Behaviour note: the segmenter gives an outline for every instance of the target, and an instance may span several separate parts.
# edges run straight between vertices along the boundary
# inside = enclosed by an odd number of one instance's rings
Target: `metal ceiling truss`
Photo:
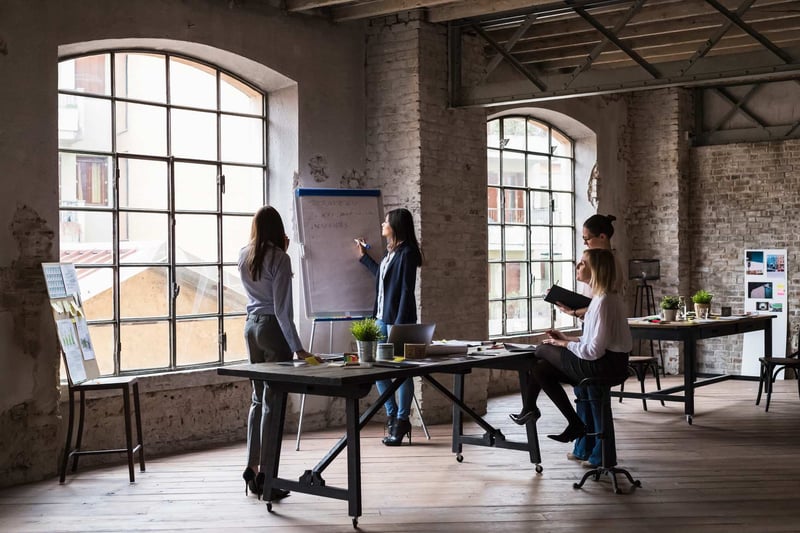
[[[486,15],[449,22],[450,103],[454,106],[485,106],[669,87],[711,87],[724,98],[731,97],[720,86],[800,78],[800,64],[794,59],[800,56],[800,0],[564,0],[499,15]],[[487,63],[481,81],[471,86],[463,85],[461,75],[464,48],[459,44],[463,38],[479,38],[486,44]],[[745,106],[749,97],[735,100],[733,113],[749,114],[749,119],[758,124],[757,116]],[[770,126],[763,124],[758,127],[766,132]]]

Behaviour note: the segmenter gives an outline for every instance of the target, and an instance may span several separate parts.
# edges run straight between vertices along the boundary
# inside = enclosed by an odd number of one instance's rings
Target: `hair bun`
[[[606,215],[610,223],[616,220],[616,217],[613,215],[609,215],[611,214],[607,215]]]

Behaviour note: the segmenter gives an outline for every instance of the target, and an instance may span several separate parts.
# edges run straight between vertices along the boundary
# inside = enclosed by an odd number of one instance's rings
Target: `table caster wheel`
[[[355,518],[352,519],[353,526],[356,530],[358,527],[358,518],[353,517]]]
[[[267,502],[267,508],[268,512],[272,513],[272,504],[271,502]]]
[[[456,455],[456,459],[459,463],[463,462],[463,455],[459,453],[459,454]]]
[[[622,492],[620,488],[614,488],[614,490],[613,490],[615,494],[621,494]]]
[[[693,419],[692,415],[686,415],[687,424],[692,425]]]
[[[635,480],[633,484],[636,487],[642,487],[640,480]]]
[[[580,483],[573,483],[573,489],[577,489],[581,488],[579,484]]]
[[[540,464],[536,464],[535,467],[535,471],[540,474],[543,472],[543,468]]]

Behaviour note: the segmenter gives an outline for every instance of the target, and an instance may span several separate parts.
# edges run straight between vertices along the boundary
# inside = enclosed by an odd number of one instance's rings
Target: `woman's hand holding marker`
[[[365,250],[371,248],[371,244],[370,246],[363,238],[355,238],[354,240],[357,245],[357,247],[361,256],[362,256],[366,253]]]

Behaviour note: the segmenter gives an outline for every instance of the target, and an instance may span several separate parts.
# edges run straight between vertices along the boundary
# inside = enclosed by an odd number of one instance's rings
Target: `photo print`
[[[772,282],[748,282],[748,292],[749,298],[756,299],[769,299],[773,298],[773,286]]]
[[[769,311],[770,306],[768,301],[760,301],[756,303],[756,310],[759,311]]]
[[[773,255],[769,254],[771,255],[767,255],[766,266],[767,274],[778,275],[782,275],[785,271],[785,256],[781,255]]]
[[[746,251],[746,275],[764,275],[764,255],[763,251]]]
[[[781,303],[771,303],[769,311],[770,310],[771,312],[775,312],[779,313],[783,312],[783,304]]]

